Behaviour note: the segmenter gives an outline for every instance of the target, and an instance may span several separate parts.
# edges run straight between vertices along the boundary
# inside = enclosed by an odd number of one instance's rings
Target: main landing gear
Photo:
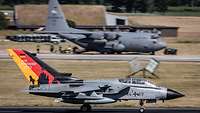
[[[143,106],[144,104],[144,100],[140,100],[139,104],[140,104],[141,107],[140,107],[139,111],[140,113],[144,113],[145,109]]]
[[[84,112],[91,111],[92,109],[91,105],[89,104],[83,104],[80,108],[80,110]],[[139,103],[140,107],[141,106],[139,110],[139,113],[144,113],[145,112],[145,108],[143,107],[144,105],[144,100],[140,100]]]
[[[91,111],[92,109],[91,105],[89,104],[83,104],[80,108],[81,111],[86,112],[87,111]]]

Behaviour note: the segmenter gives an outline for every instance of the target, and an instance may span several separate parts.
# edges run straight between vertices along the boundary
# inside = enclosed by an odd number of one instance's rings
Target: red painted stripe
[[[45,74],[48,78],[48,84],[51,84],[53,82],[54,78],[55,77],[51,74],[46,70],[45,70],[35,61],[22,50],[17,49],[13,49],[13,50],[24,62],[25,64],[26,62],[27,66],[29,66],[34,73],[39,77],[40,77],[41,73],[45,73]]]

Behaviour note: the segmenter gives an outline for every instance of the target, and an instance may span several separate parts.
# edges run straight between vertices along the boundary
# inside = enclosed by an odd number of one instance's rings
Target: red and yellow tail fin
[[[19,49],[8,49],[9,56],[13,59],[20,69],[24,75],[26,79],[30,82],[35,85],[42,84],[51,84],[55,79],[53,74],[58,73],[46,64],[33,55],[33,54],[23,50]]]

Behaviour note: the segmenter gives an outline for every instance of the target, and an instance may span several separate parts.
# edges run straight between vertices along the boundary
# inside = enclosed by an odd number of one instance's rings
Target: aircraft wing
[[[79,86],[81,87],[72,88],[68,91],[71,91],[75,93],[80,93],[91,92],[101,90],[99,87],[91,86]]]
[[[41,92],[46,93],[53,93],[66,92],[70,92],[75,94],[78,93],[84,93],[89,92],[98,91],[102,90],[100,91],[105,91],[106,89],[110,87],[111,86],[106,86],[108,85],[100,87],[88,85],[81,85],[79,86],[72,86],[71,88],[67,88],[67,90],[64,85],[64,87],[60,87],[55,89],[56,88],[50,89],[52,88],[44,88],[38,87],[30,89],[31,88],[23,90],[26,92],[30,92],[31,94],[31,92],[36,93],[36,92],[41,93]]]
[[[22,91],[26,92],[33,93],[39,92],[37,93],[43,93],[41,92],[46,93],[52,93],[67,92],[80,93],[89,92],[101,90],[100,88],[96,87],[89,86],[91,87],[79,86],[81,87],[71,88],[66,90],[56,89],[53,90],[49,89],[43,89],[45,90],[38,88],[40,87],[36,88],[31,88],[33,89],[27,88]]]

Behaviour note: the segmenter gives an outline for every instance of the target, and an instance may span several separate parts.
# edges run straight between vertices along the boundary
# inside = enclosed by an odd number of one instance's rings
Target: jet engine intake
[[[113,50],[116,51],[123,51],[125,48],[126,47],[122,44],[118,43],[114,43],[113,46]]]
[[[93,42],[96,44],[105,44],[107,41],[104,39],[100,40],[94,40]]]
[[[104,39],[104,34],[102,33],[94,33],[92,34],[88,37],[96,40],[100,40]]]
[[[120,36],[118,34],[114,33],[105,33],[104,35],[105,39],[109,41],[116,40],[118,40],[116,39]]]

